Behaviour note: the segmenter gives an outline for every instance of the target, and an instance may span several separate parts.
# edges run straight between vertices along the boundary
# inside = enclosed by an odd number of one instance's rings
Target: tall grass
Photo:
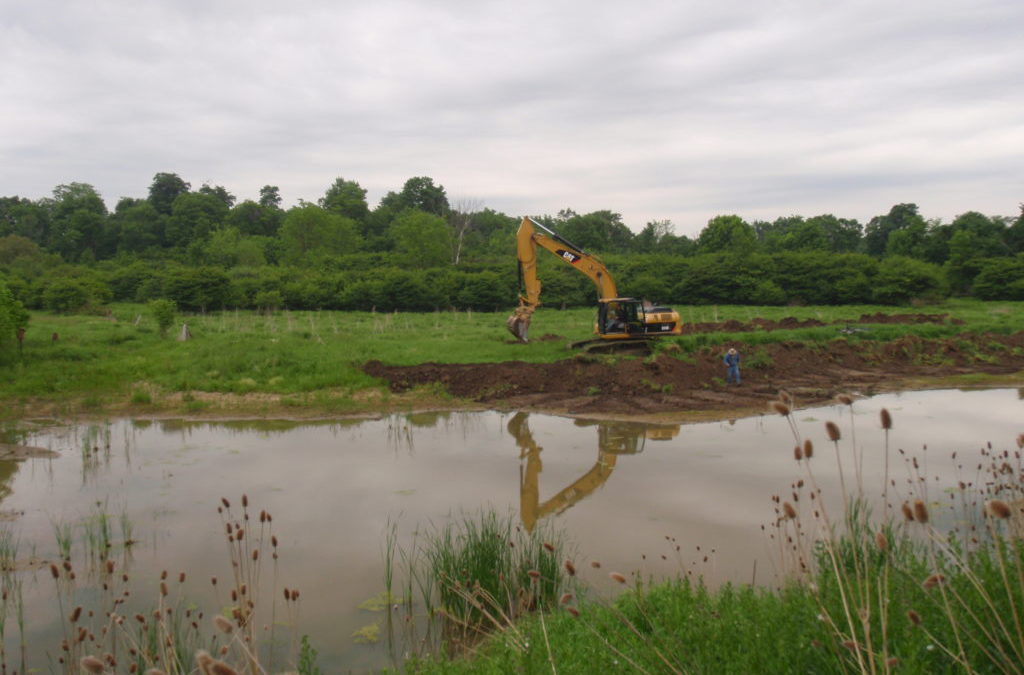
[[[402,626],[388,625],[391,646],[419,652],[439,649],[452,656],[473,648],[487,635],[500,631],[515,639],[517,621],[525,616],[549,613],[557,608],[562,595],[574,588],[565,535],[546,525],[527,533],[512,514],[502,515],[490,508],[472,514],[462,514],[439,526],[427,526],[407,547],[398,545],[397,523],[392,523],[385,544],[385,587],[389,597],[398,598],[406,616]],[[396,579],[401,586],[401,596],[394,594]],[[423,637],[414,631],[417,625],[423,626]],[[394,636],[397,627],[405,632]]]
[[[115,521],[102,503],[79,524],[53,523],[60,558],[43,566],[45,581],[53,584],[55,625],[59,625],[60,642],[47,651],[52,672],[131,673],[158,672],[170,675],[205,673],[261,675],[299,664],[301,673],[316,673],[316,653],[304,639],[300,644],[296,629],[300,604],[300,590],[281,587],[278,578],[278,542],[269,512],[249,508],[248,498],[243,494],[240,509],[224,498],[218,508],[222,522],[230,574],[225,578],[210,577],[209,590],[199,594],[189,593],[191,574],[162,571],[152,583],[152,594],[140,593],[131,575],[131,556],[115,557],[111,552],[131,545],[132,524],[121,517],[122,542],[115,541]],[[10,528],[0,529],[0,673],[27,672],[24,605],[19,575],[33,562],[19,559],[17,540]],[[20,669],[8,662],[9,625],[16,620],[20,634]],[[76,535],[82,539],[82,545],[74,545]]]

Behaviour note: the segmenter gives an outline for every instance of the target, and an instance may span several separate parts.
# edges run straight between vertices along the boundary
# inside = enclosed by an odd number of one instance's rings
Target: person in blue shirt
[[[740,375],[740,356],[735,348],[730,348],[723,358],[723,361],[727,368],[727,372],[726,383],[740,384],[741,380]]]

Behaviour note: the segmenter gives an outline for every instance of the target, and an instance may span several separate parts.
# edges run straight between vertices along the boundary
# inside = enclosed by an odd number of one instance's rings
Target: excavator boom
[[[541,304],[540,299],[542,285],[537,275],[537,246],[542,247],[590,278],[594,283],[601,298],[617,298],[616,284],[605,266],[596,256],[587,253],[548,228],[528,217],[523,217],[517,232],[517,253],[523,292],[519,299],[519,306],[506,322],[511,333],[522,342],[528,342],[528,331],[534,310]]]
[[[537,246],[547,250],[591,279],[597,289],[599,310],[596,331],[602,340],[628,340],[642,343],[649,337],[665,335],[677,335],[681,333],[679,313],[665,307],[657,307],[647,302],[631,298],[620,298],[613,277],[600,259],[568,241],[552,230],[528,217],[523,217],[517,232],[517,255],[523,292],[519,297],[518,307],[506,321],[507,329],[521,342],[526,344],[533,313],[539,305],[542,285],[537,272]]]

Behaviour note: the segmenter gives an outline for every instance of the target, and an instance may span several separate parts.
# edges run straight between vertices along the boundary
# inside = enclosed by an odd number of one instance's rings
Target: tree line
[[[519,219],[472,202],[450,203],[445,188],[428,177],[412,177],[371,209],[360,183],[338,177],[318,200],[284,209],[278,187],[264,185],[257,200],[239,200],[222,186],[204,184],[196,189],[175,173],[156,173],[144,198],[121,198],[111,212],[93,186],[81,182],[60,185],[45,199],[0,197],[0,331],[16,324],[14,305],[67,313],[99,308],[111,301],[173,300],[184,311],[210,311],[224,308],[394,310],[413,311],[456,308],[490,310],[511,307],[517,295],[514,236]],[[677,234],[670,220],[651,221],[634,233],[613,210],[580,214],[570,210],[533,216],[585,250],[599,254],[618,279],[621,292],[666,303],[788,304],[891,303],[965,295],[988,299],[1024,299],[1024,207],[1017,217],[964,213],[949,223],[925,219],[914,204],[905,202],[865,223],[832,215],[792,216],[748,223],[734,214],[712,218],[695,238]],[[593,304],[594,289],[588,280],[550,255],[541,258],[542,299],[549,307]]]

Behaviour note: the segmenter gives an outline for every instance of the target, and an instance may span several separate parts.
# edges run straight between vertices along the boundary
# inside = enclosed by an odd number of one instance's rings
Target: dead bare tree
[[[453,261],[456,266],[460,263],[465,234],[473,228],[474,222],[474,215],[481,210],[483,205],[481,200],[464,198],[455,200],[452,204],[448,218],[449,224],[453,231]]]

